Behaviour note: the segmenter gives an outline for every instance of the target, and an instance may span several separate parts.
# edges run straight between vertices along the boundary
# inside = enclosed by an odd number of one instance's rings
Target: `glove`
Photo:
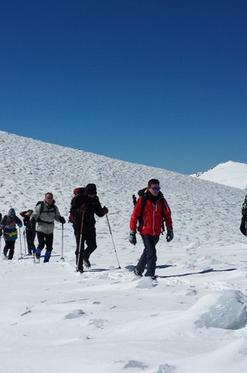
[[[174,237],[173,230],[171,229],[172,230],[168,230],[167,233],[166,238],[167,242],[170,242]]]
[[[134,245],[136,245],[137,242],[136,237],[136,233],[133,231],[131,231],[129,235],[129,242]]]
[[[2,235],[2,230],[0,230],[0,238]]]
[[[104,215],[108,213],[108,208],[105,206],[102,208]]]
[[[66,222],[64,217],[60,217],[59,220],[61,224],[65,224],[65,222]]]

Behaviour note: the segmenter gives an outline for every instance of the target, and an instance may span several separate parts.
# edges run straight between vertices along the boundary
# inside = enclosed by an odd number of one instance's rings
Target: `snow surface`
[[[201,172],[191,176],[196,176],[202,180],[206,180],[229,186],[235,187],[241,189],[247,189],[247,164],[238,162],[228,161],[229,162],[222,163],[211,169],[205,172]]]
[[[14,261],[0,260],[0,292],[1,296],[0,341],[1,373],[74,373],[83,372],[116,373],[120,372],[175,373],[246,373],[247,367],[247,240],[239,231],[239,227],[244,191],[155,168],[120,161],[97,155],[0,132],[1,179],[0,196],[0,211],[5,214],[11,206],[19,212],[24,209],[33,207],[46,191],[52,191],[62,214],[67,217],[73,188],[91,182],[96,182],[101,203],[109,207],[109,219],[122,269],[117,269],[117,261],[105,217],[97,220],[97,234],[98,248],[92,256],[92,270],[81,274],[75,272],[74,250],[75,246],[72,228],[68,222],[65,226],[64,261],[60,260],[61,252],[61,226],[57,223],[55,231],[54,255],[49,263],[34,264],[32,259],[19,260],[21,243],[24,250],[23,237],[17,241]],[[131,271],[142,251],[141,238],[135,248],[128,243],[129,219],[132,208],[131,196],[144,186],[152,176],[160,179],[163,191],[172,209],[175,239],[169,244],[162,235],[158,244],[157,283],[153,284],[145,278],[137,279]]]

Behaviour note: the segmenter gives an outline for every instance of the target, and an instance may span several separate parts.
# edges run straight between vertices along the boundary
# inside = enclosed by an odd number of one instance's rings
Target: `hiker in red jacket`
[[[173,238],[173,231],[171,215],[171,211],[168,204],[160,190],[160,184],[158,179],[151,179],[148,183],[148,187],[138,192],[139,198],[137,201],[130,219],[130,233],[129,240],[131,244],[136,245],[136,235],[137,227],[141,235],[144,245],[144,250],[134,271],[137,276],[142,276],[145,268],[147,265],[147,269],[145,275],[155,279],[155,270],[157,258],[156,253],[156,245],[159,240],[159,237],[163,230],[163,222],[165,222],[167,230],[166,239],[169,243]]]

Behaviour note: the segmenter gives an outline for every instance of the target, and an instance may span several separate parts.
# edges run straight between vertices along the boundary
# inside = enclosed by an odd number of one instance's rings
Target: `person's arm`
[[[22,227],[23,224],[22,223],[20,219],[16,216],[15,217],[15,221],[18,226],[18,227]]]
[[[136,232],[137,226],[137,222],[139,217],[140,217],[142,205],[142,201],[143,197],[139,197],[139,198],[136,203],[133,210],[132,214],[130,218],[130,231],[132,232]]]
[[[100,202],[97,196],[95,198],[94,211],[97,216],[102,217],[109,212],[108,211],[107,207],[102,207]]]

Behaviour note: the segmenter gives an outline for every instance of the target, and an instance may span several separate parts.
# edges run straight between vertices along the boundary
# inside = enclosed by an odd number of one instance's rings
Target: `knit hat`
[[[96,195],[97,193],[97,189],[95,184],[91,183],[89,184],[87,184],[85,191],[87,195]]]
[[[9,213],[8,211],[8,215],[12,217],[16,216],[16,212],[15,212],[14,208],[10,208]]]

